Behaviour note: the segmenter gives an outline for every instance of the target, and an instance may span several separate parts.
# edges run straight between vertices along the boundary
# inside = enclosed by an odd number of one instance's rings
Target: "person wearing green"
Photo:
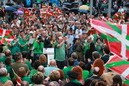
[[[42,0],[37,0],[37,3],[41,3]]]
[[[12,60],[11,58],[6,58],[5,61],[6,68],[8,73],[9,73],[11,80],[13,78],[12,67],[11,68]]]
[[[0,57],[0,62],[4,63],[6,58],[7,57],[4,56]]]
[[[9,80],[11,79],[7,76],[3,76],[1,77],[0,78],[0,83],[4,84],[5,83]]]
[[[14,59],[12,57],[11,52],[8,48],[7,51],[6,49],[4,53],[5,55],[1,57],[0,58],[0,62],[4,63],[5,64],[6,59],[9,58],[11,59],[11,62],[14,62]]]
[[[19,38],[18,43],[20,47],[21,53],[23,51],[27,51],[28,53],[28,39],[27,41],[26,36],[21,36],[23,37]]]
[[[8,73],[6,68],[0,68],[0,83],[4,84],[9,80],[11,80],[9,76],[7,76]]]
[[[23,76],[22,79],[22,81],[27,81],[30,85],[32,82],[31,80],[30,77],[26,76]]]
[[[20,67],[18,70],[18,76],[22,78],[21,79],[22,81],[26,81],[30,84],[31,84],[31,80],[30,77],[27,76],[28,73],[26,71],[24,67]]]
[[[82,53],[86,54],[84,53],[89,49],[90,45],[90,43],[88,42],[84,42],[84,52]]]
[[[58,68],[63,69],[65,64],[65,42],[64,44],[65,40],[63,37],[58,37],[58,39],[56,43],[55,42],[54,51],[54,58],[56,61]]]
[[[65,86],[84,86],[84,85],[80,83],[81,82],[77,80],[78,75],[79,74],[73,71],[70,71],[67,73],[69,82],[64,85]]]
[[[32,77],[32,76],[36,74],[38,71],[38,67],[41,65],[39,61],[37,59],[33,64],[33,69],[30,71],[29,76],[31,79]]]
[[[98,38],[96,41],[96,42],[95,46],[97,51],[102,55],[103,55],[103,46],[104,46],[103,42],[101,38]]]
[[[36,61],[34,60],[38,60],[40,55],[44,53],[43,52],[44,44],[41,36],[40,36],[34,41],[33,46],[34,58],[33,60]]]
[[[70,66],[63,68],[64,76],[65,79],[69,77],[68,76],[67,73],[72,70],[74,63],[74,59],[73,58],[69,58],[68,61],[68,65]]]
[[[85,70],[82,71],[82,76],[85,81],[89,76],[89,71]]]
[[[29,61],[28,56],[28,52],[26,51],[24,51],[22,52],[23,62],[28,66],[29,70],[32,70],[31,62]]]
[[[15,36],[13,40],[9,45],[9,48],[11,52],[12,55],[14,55],[18,52],[20,52],[20,47],[18,43],[18,40]]]

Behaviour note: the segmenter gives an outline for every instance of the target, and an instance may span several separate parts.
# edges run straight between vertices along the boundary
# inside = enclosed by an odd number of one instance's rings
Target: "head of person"
[[[73,66],[74,64],[74,59],[72,58],[68,58],[68,64],[69,66]]]
[[[14,59],[17,63],[17,61],[21,61],[22,59],[22,54],[19,52],[14,55]]]
[[[11,63],[11,58],[6,58],[5,61],[5,65],[11,65],[12,61]]]
[[[57,32],[56,35],[58,37],[62,36],[62,32]]]
[[[6,76],[8,73],[6,68],[5,67],[1,67],[3,68],[0,68],[0,77]]]
[[[82,61],[80,61],[79,65],[84,71],[86,67],[86,66],[84,62]]]
[[[90,72],[92,68],[92,67],[91,63],[87,63],[85,69],[89,71]]]
[[[55,60],[51,60],[49,64],[49,66],[52,66],[57,67],[56,61]]]
[[[2,62],[0,62],[0,68],[6,68],[6,65]]]
[[[60,86],[60,84],[56,81],[51,81],[48,86]]]
[[[111,86],[122,86],[122,77],[121,79],[120,75],[115,75],[113,78],[113,85]]]
[[[99,52],[95,51],[93,52],[92,53],[92,57],[94,60],[98,58],[100,58],[100,56]]]
[[[68,73],[67,71],[68,79],[70,80],[74,80],[78,78],[78,73],[73,71],[69,71]]]
[[[35,84],[42,84],[43,82],[44,77],[43,73],[39,72],[36,73],[36,74],[32,76],[32,82]]]
[[[43,40],[41,34],[37,39],[38,42],[42,42]]]
[[[58,42],[60,43],[64,40],[62,36],[58,37]]]
[[[96,41],[98,44],[102,43],[104,41],[100,38],[97,38]]]
[[[47,59],[45,55],[43,54],[42,53],[39,57],[39,60],[41,64],[43,64],[47,62]]]
[[[106,82],[102,81],[97,81],[99,82],[96,82],[95,86],[107,86]]]
[[[22,81],[21,84],[21,86],[29,86],[29,83],[26,81]]]
[[[5,51],[5,56],[7,57],[11,55],[11,51],[8,49],[6,50]]]
[[[43,74],[45,71],[44,66],[40,65],[39,67],[38,65],[38,71],[42,72]]]
[[[74,59],[78,59],[78,56],[76,52],[73,52],[71,55],[72,58]]]
[[[76,72],[78,75],[77,79],[79,80],[82,79],[82,71],[83,71],[81,67],[80,66],[76,66],[72,68],[72,71]]]
[[[36,60],[33,64],[34,69],[36,69],[37,70],[40,65],[41,65],[39,61],[40,60]]]
[[[49,76],[51,81],[58,81],[60,78],[60,72],[58,71],[52,71],[50,75]]]
[[[90,43],[93,41],[92,37],[90,36],[87,37],[87,42]]]
[[[90,44],[90,50],[94,51],[95,49],[95,45],[92,41]]]
[[[45,37],[47,36],[47,31],[42,31],[42,36]]]
[[[103,48],[103,53],[106,54],[110,54],[110,52],[109,48],[105,45]]]
[[[26,71],[24,67],[20,67],[18,70],[18,76],[22,77],[21,78],[25,76],[27,72]]]
[[[64,78],[64,72],[61,70],[57,70],[60,74],[60,80],[63,80]]]
[[[95,86],[98,81],[96,78],[95,80],[91,80],[91,82],[89,81],[90,82],[90,86]]]
[[[25,58],[29,57],[28,56],[28,53],[25,51],[22,52],[22,57]]]
[[[98,67],[94,67],[93,72],[93,74],[98,75],[99,75],[100,68]]]
[[[82,35],[85,40],[88,36],[88,33],[86,32],[81,33],[84,35]]]

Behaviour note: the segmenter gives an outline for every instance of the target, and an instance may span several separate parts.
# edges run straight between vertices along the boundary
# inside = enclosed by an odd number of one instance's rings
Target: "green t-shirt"
[[[69,81],[77,84],[77,86],[82,86],[82,84],[80,83],[81,82],[76,79]]]
[[[90,48],[90,43],[86,42],[84,44],[84,52],[83,52],[85,56],[86,51]]]
[[[30,78],[38,72],[38,70],[34,69],[33,68],[30,72],[29,76]]]
[[[102,47],[101,43],[100,45],[98,45],[97,44],[96,49],[99,53],[99,54],[103,55]]]
[[[31,69],[32,71],[32,67],[30,61],[26,60],[25,63],[25,65],[26,63],[30,71]]]
[[[89,76],[89,71],[85,70],[82,71],[82,76],[85,81]]]
[[[43,53],[44,43],[42,42],[38,43],[36,40],[33,45],[33,48],[34,54],[42,54]]]
[[[18,43],[17,42],[14,46],[15,41],[13,40],[11,43],[12,46],[10,47],[9,48],[11,52],[12,55],[14,55],[18,52],[20,52],[20,47]]]
[[[31,84],[31,80],[30,77],[26,76],[24,76],[23,78],[22,76],[22,81],[26,81],[30,84]]]
[[[72,70],[73,66],[69,66],[63,69],[65,79],[69,77],[68,76],[67,73]]]
[[[5,76],[1,76],[0,79],[0,83],[4,84],[6,82],[11,79],[9,78],[11,77]]]
[[[20,38],[19,41],[18,41],[21,46],[20,47],[21,52],[24,51],[28,51],[27,41],[28,42],[26,39]],[[21,47],[22,46],[24,47]]]
[[[54,57],[56,61],[64,61],[65,59],[65,44],[61,45],[63,46],[57,47],[58,43],[55,43],[54,50]]]
[[[5,63],[6,57],[4,56],[2,57],[0,57],[0,62]]]

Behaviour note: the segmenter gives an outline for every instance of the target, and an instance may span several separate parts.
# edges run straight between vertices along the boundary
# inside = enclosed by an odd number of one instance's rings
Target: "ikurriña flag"
[[[116,55],[112,55],[114,56],[111,56],[107,63],[106,62],[105,67],[111,70],[116,72],[126,79],[124,82],[125,85],[122,86],[126,86],[127,85],[128,86],[129,84],[129,61],[123,60],[120,56]]]
[[[12,41],[13,41],[14,38],[13,33],[11,30],[1,29],[0,30],[0,42],[1,44],[10,43]]]
[[[92,27],[98,31],[102,34],[105,35],[108,45],[109,48],[111,52],[118,55],[127,60],[129,60],[129,25],[125,24],[121,24],[117,25],[119,24],[114,24],[110,22],[107,22],[99,20],[91,19],[90,24],[91,22],[91,27]]]

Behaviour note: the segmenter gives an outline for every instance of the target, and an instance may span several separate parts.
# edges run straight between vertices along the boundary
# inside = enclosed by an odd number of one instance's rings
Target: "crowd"
[[[106,44],[104,39],[90,26],[90,18],[99,19],[105,21],[109,21],[115,23],[126,23],[124,18],[117,20],[112,18],[104,17],[102,14],[97,17],[88,15],[89,14],[79,14],[81,13],[76,14],[73,12],[66,13],[62,12],[62,13],[56,16],[52,16],[42,17],[37,10],[31,10],[29,15],[23,16],[18,16],[10,22],[3,21],[6,18],[0,18],[3,22],[0,26],[0,28],[13,31],[13,40],[9,43],[5,43],[0,45],[0,86],[123,86],[123,79],[120,75],[113,71],[104,67],[104,66],[109,59],[112,54]],[[54,60],[51,60],[48,64],[47,59],[48,58],[46,54],[44,54],[43,48],[54,48]]]

